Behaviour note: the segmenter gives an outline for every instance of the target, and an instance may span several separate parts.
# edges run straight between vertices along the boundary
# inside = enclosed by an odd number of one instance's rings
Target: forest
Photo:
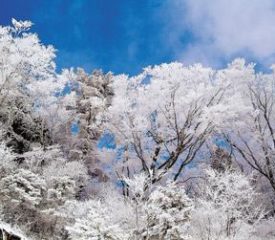
[[[214,69],[201,64],[185,65],[179,62],[165,63],[144,68],[142,72],[134,76],[94,70],[91,74],[80,68],[73,68],[57,71],[55,60],[57,52],[53,46],[43,44],[35,33],[31,32],[32,22],[12,19],[12,26],[0,26],[0,226],[3,235],[0,239],[51,240],[243,240],[275,240],[275,65],[266,73],[255,71],[255,63],[248,63],[243,59],[237,58],[222,69]],[[9,239],[4,232],[16,235]]]

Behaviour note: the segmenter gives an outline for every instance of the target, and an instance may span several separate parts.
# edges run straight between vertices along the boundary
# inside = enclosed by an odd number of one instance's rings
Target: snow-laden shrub
[[[0,194],[1,198],[4,202],[6,201],[14,203],[15,206],[23,204],[29,208],[34,208],[39,205],[42,200],[43,196],[43,192],[45,191],[46,185],[44,180],[39,176],[33,173],[28,170],[22,169],[18,169],[0,180]]]

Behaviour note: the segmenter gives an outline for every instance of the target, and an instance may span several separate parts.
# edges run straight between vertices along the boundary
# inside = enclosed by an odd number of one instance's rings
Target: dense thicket
[[[97,70],[88,75],[83,69],[65,69],[60,73],[56,72],[54,63],[55,51],[53,47],[43,45],[35,34],[29,32],[32,23],[28,21],[17,21],[13,19],[12,26],[0,27],[0,213],[1,227],[11,226],[29,239],[71,239],[96,240],[100,239],[119,240],[129,239],[164,240],[196,240],[203,239],[220,240],[275,239],[275,83],[274,72],[269,74],[255,73],[254,64],[246,64],[243,59],[237,59],[220,71],[198,65],[186,66],[178,62],[145,68],[138,76],[104,74]]]

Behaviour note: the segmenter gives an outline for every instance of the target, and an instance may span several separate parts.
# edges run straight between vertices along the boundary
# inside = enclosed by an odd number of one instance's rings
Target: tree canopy
[[[224,68],[216,70],[199,64],[187,66],[178,62],[147,67],[137,76],[117,75],[96,70],[89,74],[80,68],[63,69],[60,73],[55,69],[55,47],[43,45],[35,33],[30,33],[32,22],[12,20],[12,26],[0,26],[0,221],[19,230],[31,239],[135,240],[190,240],[207,239],[216,240],[275,239],[275,87],[274,66],[271,73],[256,72],[254,64],[238,58]],[[106,143],[113,141],[112,148]]]

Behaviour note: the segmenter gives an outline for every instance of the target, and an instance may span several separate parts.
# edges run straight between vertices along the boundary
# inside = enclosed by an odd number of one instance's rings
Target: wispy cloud
[[[170,44],[178,58],[185,62],[202,62],[212,65],[218,65],[225,60],[238,56],[243,56],[264,64],[269,64],[275,60],[275,4],[274,0],[207,0],[171,0],[165,2],[160,11],[167,16],[164,30],[165,40]],[[187,32],[188,37],[193,38],[189,41],[185,41],[184,36]]]

